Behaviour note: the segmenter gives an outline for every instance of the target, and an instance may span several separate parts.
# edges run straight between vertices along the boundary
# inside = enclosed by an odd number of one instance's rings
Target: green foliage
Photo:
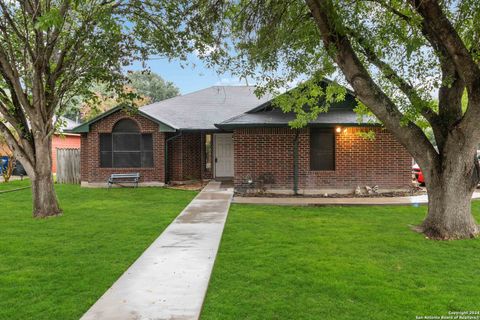
[[[354,109],[357,115],[357,120],[360,124],[361,123],[368,121],[367,119],[374,119],[374,116],[367,106],[357,99],[357,105]]]
[[[160,101],[174,97],[180,94],[179,89],[171,82],[166,81],[159,75],[153,72],[141,71],[128,72],[127,77],[130,85],[139,95],[150,98],[150,102],[152,103]]]
[[[278,95],[273,101],[273,106],[280,108],[285,112],[295,112],[297,118],[289,123],[292,128],[300,128],[306,126],[308,122],[317,118],[320,113],[328,111],[332,104],[342,102],[345,98],[347,92],[346,88],[335,83],[325,80],[321,73],[317,73],[312,79],[301,83],[294,88],[285,93]]]
[[[38,18],[34,26],[34,28],[42,31],[46,31],[51,28],[56,27],[56,28],[60,27],[63,22],[63,18],[60,12],[60,8],[50,8],[50,10],[45,12],[45,13]]]
[[[361,131],[357,132],[357,135],[362,138],[369,141],[374,141],[376,138],[375,132],[373,130],[370,130],[366,131]]]
[[[95,83],[90,86],[91,94],[74,97],[67,108],[65,115],[74,118],[78,118],[82,121],[87,121],[110,109],[122,104],[137,107],[160,101],[179,95],[179,89],[171,82],[164,81],[162,77],[155,73],[147,71],[133,71],[126,74],[126,83],[122,91],[114,90],[106,83]]]

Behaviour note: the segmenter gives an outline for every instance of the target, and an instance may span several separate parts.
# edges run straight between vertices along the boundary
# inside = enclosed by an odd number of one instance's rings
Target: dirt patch
[[[208,183],[208,181],[196,181],[194,182],[183,184],[169,185],[168,188],[179,190],[183,190],[198,191],[202,190]]]

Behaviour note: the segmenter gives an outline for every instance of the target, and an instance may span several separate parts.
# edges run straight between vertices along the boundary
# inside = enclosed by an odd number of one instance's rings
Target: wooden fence
[[[57,183],[80,184],[80,149],[74,148],[57,148],[57,173],[56,177],[57,179]]]

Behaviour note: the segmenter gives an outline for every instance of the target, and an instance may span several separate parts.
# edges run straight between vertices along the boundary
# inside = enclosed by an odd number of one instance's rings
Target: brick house
[[[322,113],[304,129],[291,129],[288,124],[296,116],[272,107],[270,97],[256,98],[253,87],[243,86],[216,86],[142,107],[137,111],[130,111],[117,107],[76,128],[72,132],[81,134],[81,180],[83,186],[104,186],[107,179],[113,173],[137,172],[141,174],[141,185],[161,185],[201,179],[232,179],[237,190],[260,187],[281,192],[315,193],[320,192],[351,192],[356,186],[377,185],[384,190],[404,189],[411,185],[411,157],[389,132],[371,121],[359,122],[353,110],[356,104],[354,97],[349,93],[344,102],[333,105],[327,113]],[[359,132],[375,131],[375,138],[371,140],[362,137]]]

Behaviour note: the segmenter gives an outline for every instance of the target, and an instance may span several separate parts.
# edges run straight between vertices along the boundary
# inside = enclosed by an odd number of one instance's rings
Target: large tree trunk
[[[55,193],[53,179],[51,172],[47,173],[40,172],[36,174],[36,178],[32,180],[33,210],[33,216],[41,218],[42,217],[56,216],[62,213],[61,209],[59,207],[58,201]]]
[[[424,233],[429,238],[441,240],[460,239],[476,237],[479,233],[479,227],[471,213],[471,198],[478,182],[477,174],[478,166],[472,161],[461,161],[446,162],[439,173],[432,169],[426,176],[427,189],[429,200],[428,215],[420,227],[420,231]],[[462,158],[459,154],[457,158]]]
[[[38,218],[60,215],[62,212],[59,205],[54,188],[54,183],[51,168],[52,168],[51,147],[51,137],[45,137],[42,139],[37,139],[35,145],[36,146],[35,153],[35,165],[33,169],[33,173],[29,175],[32,181],[33,214],[34,217],[40,217]]]

